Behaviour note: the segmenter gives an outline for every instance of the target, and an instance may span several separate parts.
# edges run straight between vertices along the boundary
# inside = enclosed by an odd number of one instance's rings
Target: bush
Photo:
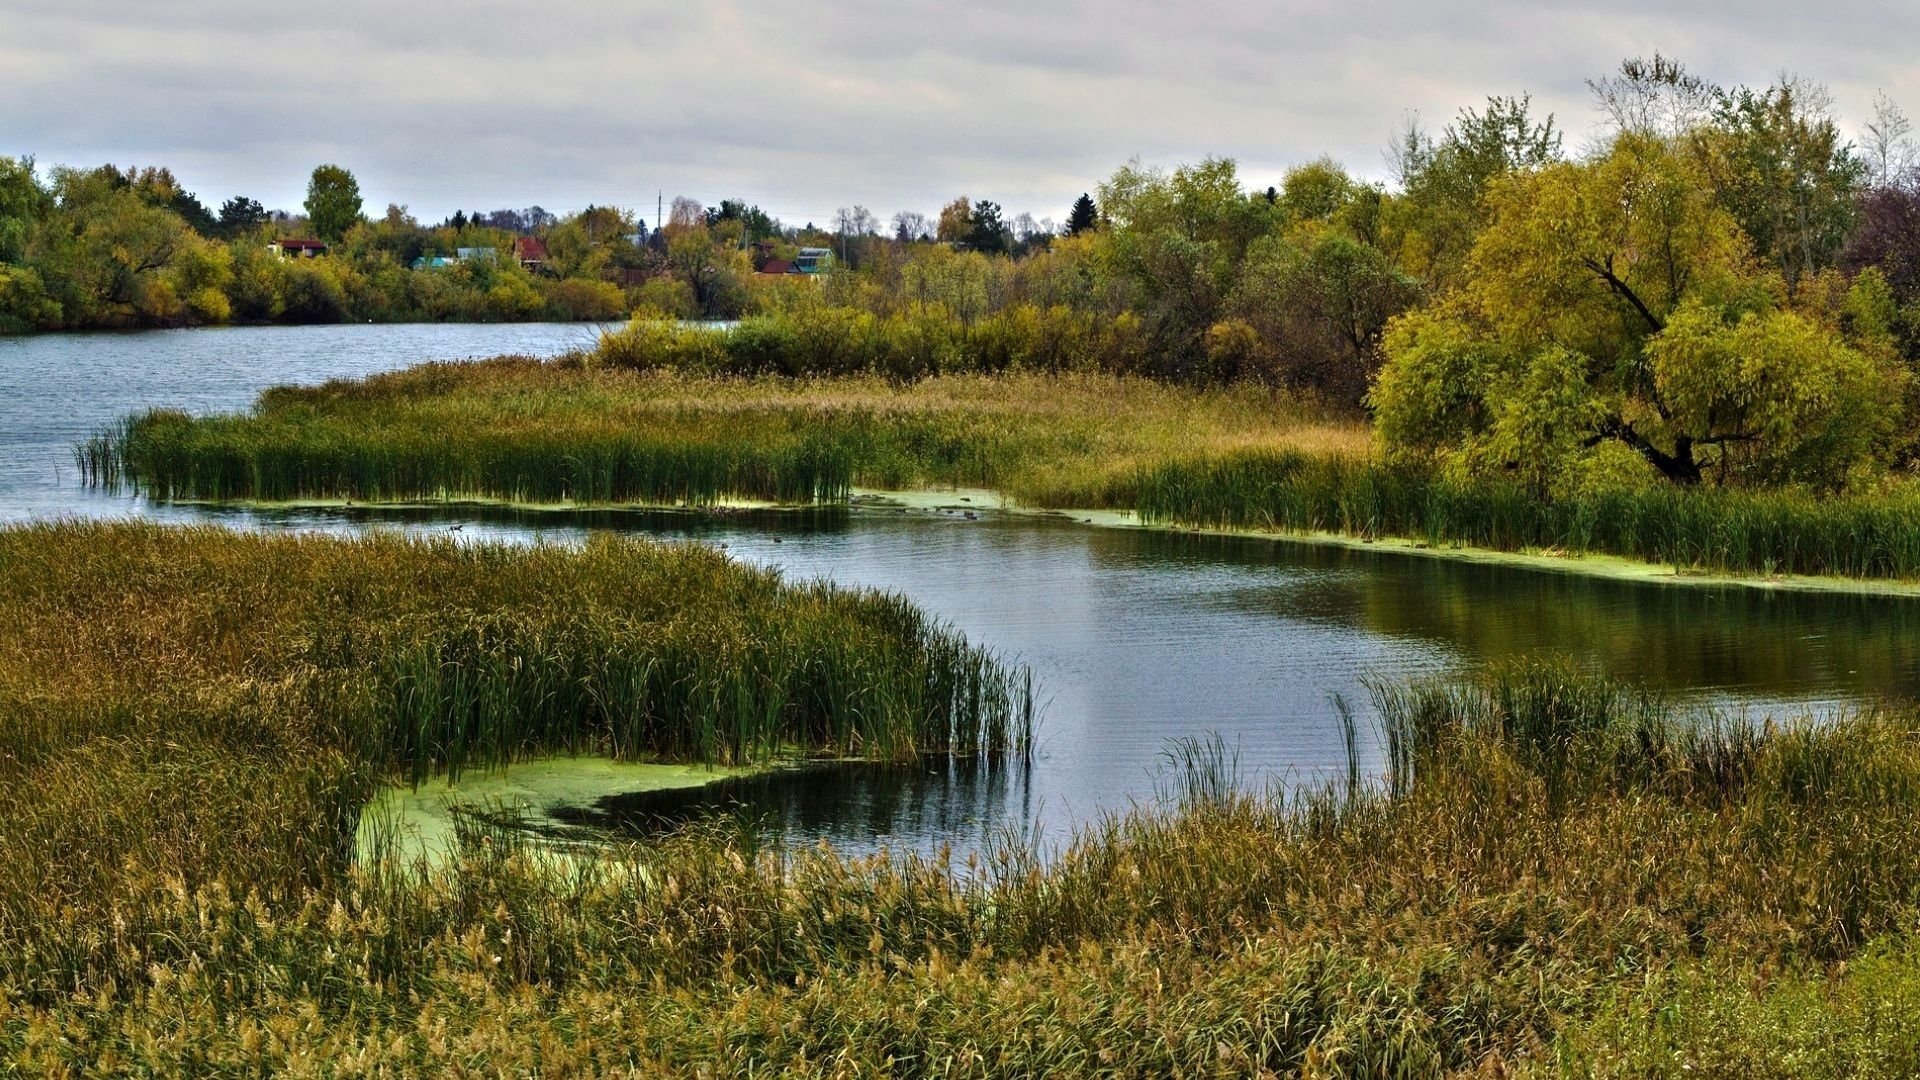
[[[548,307],[557,318],[569,321],[606,321],[621,317],[627,310],[626,297],[618,286],[606,281],[571,278],[545,281],[542,285]]]

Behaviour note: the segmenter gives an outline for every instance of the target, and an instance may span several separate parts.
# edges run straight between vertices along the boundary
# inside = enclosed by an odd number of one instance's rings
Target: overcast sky
[[[35,154],[43,164],[166,164],[211,207],[236,192],[297,209],[313,165],[337,161],[357,174],[371,214],[396,201],[435,221],[457,208],[629,206],[652,222],[655,194],[748,198],[791,224],[827,221],[836,207],[861,203],[884,219],[900,208],[930,212],[959,192],[1062,220],[1070,201],[1132,156],[1167,165],[1218,154],[1237,158],[1250,186],[1275,182],[1288,165],[1329,153],[1365,175],[1384,176],[1382,150],[1410,112],[1435,125],[1491,94],[1530,93],[1578,136],[1595,122],[1583,81],[1657,48],[1718,82],[1764,84],[1785,68],[1828,84],[1850,133],[1865,120],[1878,89],[1920,114],[1920,1],[1623,0],[1523,3],[1512,0],[1313,0],[1309,2],[972,0],[709,0],[668,4],[639,0],[332,0],[289,4],[252,0],[0,0],[0,154]]]

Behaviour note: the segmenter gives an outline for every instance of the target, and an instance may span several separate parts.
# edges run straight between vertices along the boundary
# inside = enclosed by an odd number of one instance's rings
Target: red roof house
[[[548,260],[548,251],[542,239],[532,236],[522,236],[515,239],[513,249],[515,258],[525,267],[531,269],[543,266]]]

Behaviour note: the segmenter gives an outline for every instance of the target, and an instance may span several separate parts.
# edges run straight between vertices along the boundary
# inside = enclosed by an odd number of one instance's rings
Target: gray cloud
[[[1637,1],[1542,4],[1503,0],[1296,0],[1288,3],[993,0],[957,5],[921,0],[724,0],[696,5],[567,0],[410,3],[340,0],[328,5],[218,1],[161,5],[130,0],[8,0],[0,13],[0,152],[36,153],[44,163],[167,163],[208,202],[245,192],[277,206],[297,206],[312,165],[330,159],[354,169],[373,208],[397,200],[434,219],[460,206],[630,204],[651,215],[654,193],[749,197],[791,222],[824,221],[839,204],[929,211],[960,191],[1060,218],[1071,199],[1132,155],[1167,164],[1214,154],[1239,158],[1250,183],[1274,182],[1287,165],[1328,153],[1371,176],[1382,172],[1381,148],[1408,113],[1435,124],[1490,94],[1530,92],[1577,134],[1592,122],[1583,79],[1609,71],[1622,57],[1661,49],[1718,81],[1761,83],[1788,69],[1830,84],[1843,116],[1858,124],[1881,88],[1920,111],[1920,72],[1907,62],[1907,43],[1920,39],[1920,4]]]

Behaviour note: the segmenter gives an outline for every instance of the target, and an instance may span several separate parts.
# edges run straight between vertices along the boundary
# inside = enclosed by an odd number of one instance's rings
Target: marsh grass
[[[1421,467],[1284,449],[1251,451],[1168,460],[1146,470],[1137,482],[1135,509],[1148,521],[1204,527],[1413,539],[1437,546],[1462,545],[1504,551],[1538,550],[1607,554],[1683,568],[1758,575],[1794,574],[1913,580],[1920,577],[1920,488],[1906,483],[1882,491],[1838,496],[1795,490],[1636,488],[1547,500],[1498,482],[1457,482],[1438,477]]]
[[[122,881],[162,873],[280,896],[336,879],[351,859],[358,816],[379,784],[561,752],[725,764],[796,753],[893,759],[1025,752],[1034,715],[1029,682],[895,595],[792,584],[704,548],[599,537],[576,549],[421,541],[380,534],[348,539],[120,524],[55,524],[0,529],[0,851],[13,886],[0,888],[0,936],[38,925],[80,927],[116,908]]]
[[[799,591],[706,554],[607,542],[575,554],[412,543],[252,537],[129,526],[64,526],[0,532],[0,861],[0,1054],[20,1072],[389,1072],[885,1075],[1421,1075],[1579,1066],[1632,1044],[1639,1074],[1689,1060],[1656,1052],[1693,1038],[1730,1039],[1793,1004],[1796,1033],[1860,1024],[1857,1008],[1797,991],[1863,955],[1901,979],[1920,875],[1920,718],[1907,708],[1763,723],[1686,708],[1561,665],[1516,664],[1466,679],[1374,686],[1375,721],[1396,750],[1388,774],[1359,784],[1254,795],[1234,787],[1227,748],[1203,737],[1169,749],[1185,780],[1178,809],[1116,815],[1073,839],[1051,862],[1013,842],[957,866],[943,858],[857,858],[769,842],[735,821],[695,827],[647,844],[554,854],[483,814],[462,823],[454,863],[349,862],[337,848],[391,728],[364,722],[427,681],[467,719],[471,754],[559,735],[497,725],[477,685],[518,703],[583,677],[566,656],[594,638],[655,651],[695,641],[747,658],[724,613],[776,634],[873,634],[911,656],[913,615],[874,599]],[[1719,995],[1711,1023],[1642,1036],[1642,1022],[1707,984]],[[302,673],[324,661],[356,673],[331,685]],[[836,739],[833,711],[805,714]],[[580,733],[613,746],[614,726]],[[646,588],[663,570],[682,588]]]
[[[1364,453],[1365,429],[1259,388],[1185,390],[1138,379],[1091,375],[962,375],[901,384],[874,377],[831,379],[740,379],[618,370],[571,362],[500,361],[425,366],[362,381],[270,390],[246,416],[194,418],[175,412],[150,412],[104,430],[75,450],[84,476],[99,487],[129,483],[160,499],[327,498],[384,501],[477,497],[528,502],[707,504],[733,497],[791,503],[844,502],[852,485],[897,489],[927,486],[994,487],[1029,505],[1126,506],[1137,471],[1175,447],[1224,452],[1251,445]]]
[[[491,499],[526,503],[707,505],[735,498],[798,505],[844,503],[851,488],[986,487],[1030,507],[1130,509],[1152,524],[1413,539],[1434,546],[1605,554],[1683,569],[1763,576],[1790,574],[1920,580],[1920,488],[1909,483],[1841,497],[1794,490],[1632,488],[1545,500],[1506,483],[1449,481],[1420,466],[1383,462],[1371,455],[1366,425],[1258,387],[1183,389],[1133,377],[1067,373],[935,376],[904,384],[861,375],[833,379],[735,378],[613,368],[577,356],[560,362],[513,360],[429,365],[359,381],[269,390],[249,414],[195,418],[167,410],[141,414],[102,430],[74,450],[83,478],[97,487],[131,486],[161,499],[349,499],[362,502]]]

